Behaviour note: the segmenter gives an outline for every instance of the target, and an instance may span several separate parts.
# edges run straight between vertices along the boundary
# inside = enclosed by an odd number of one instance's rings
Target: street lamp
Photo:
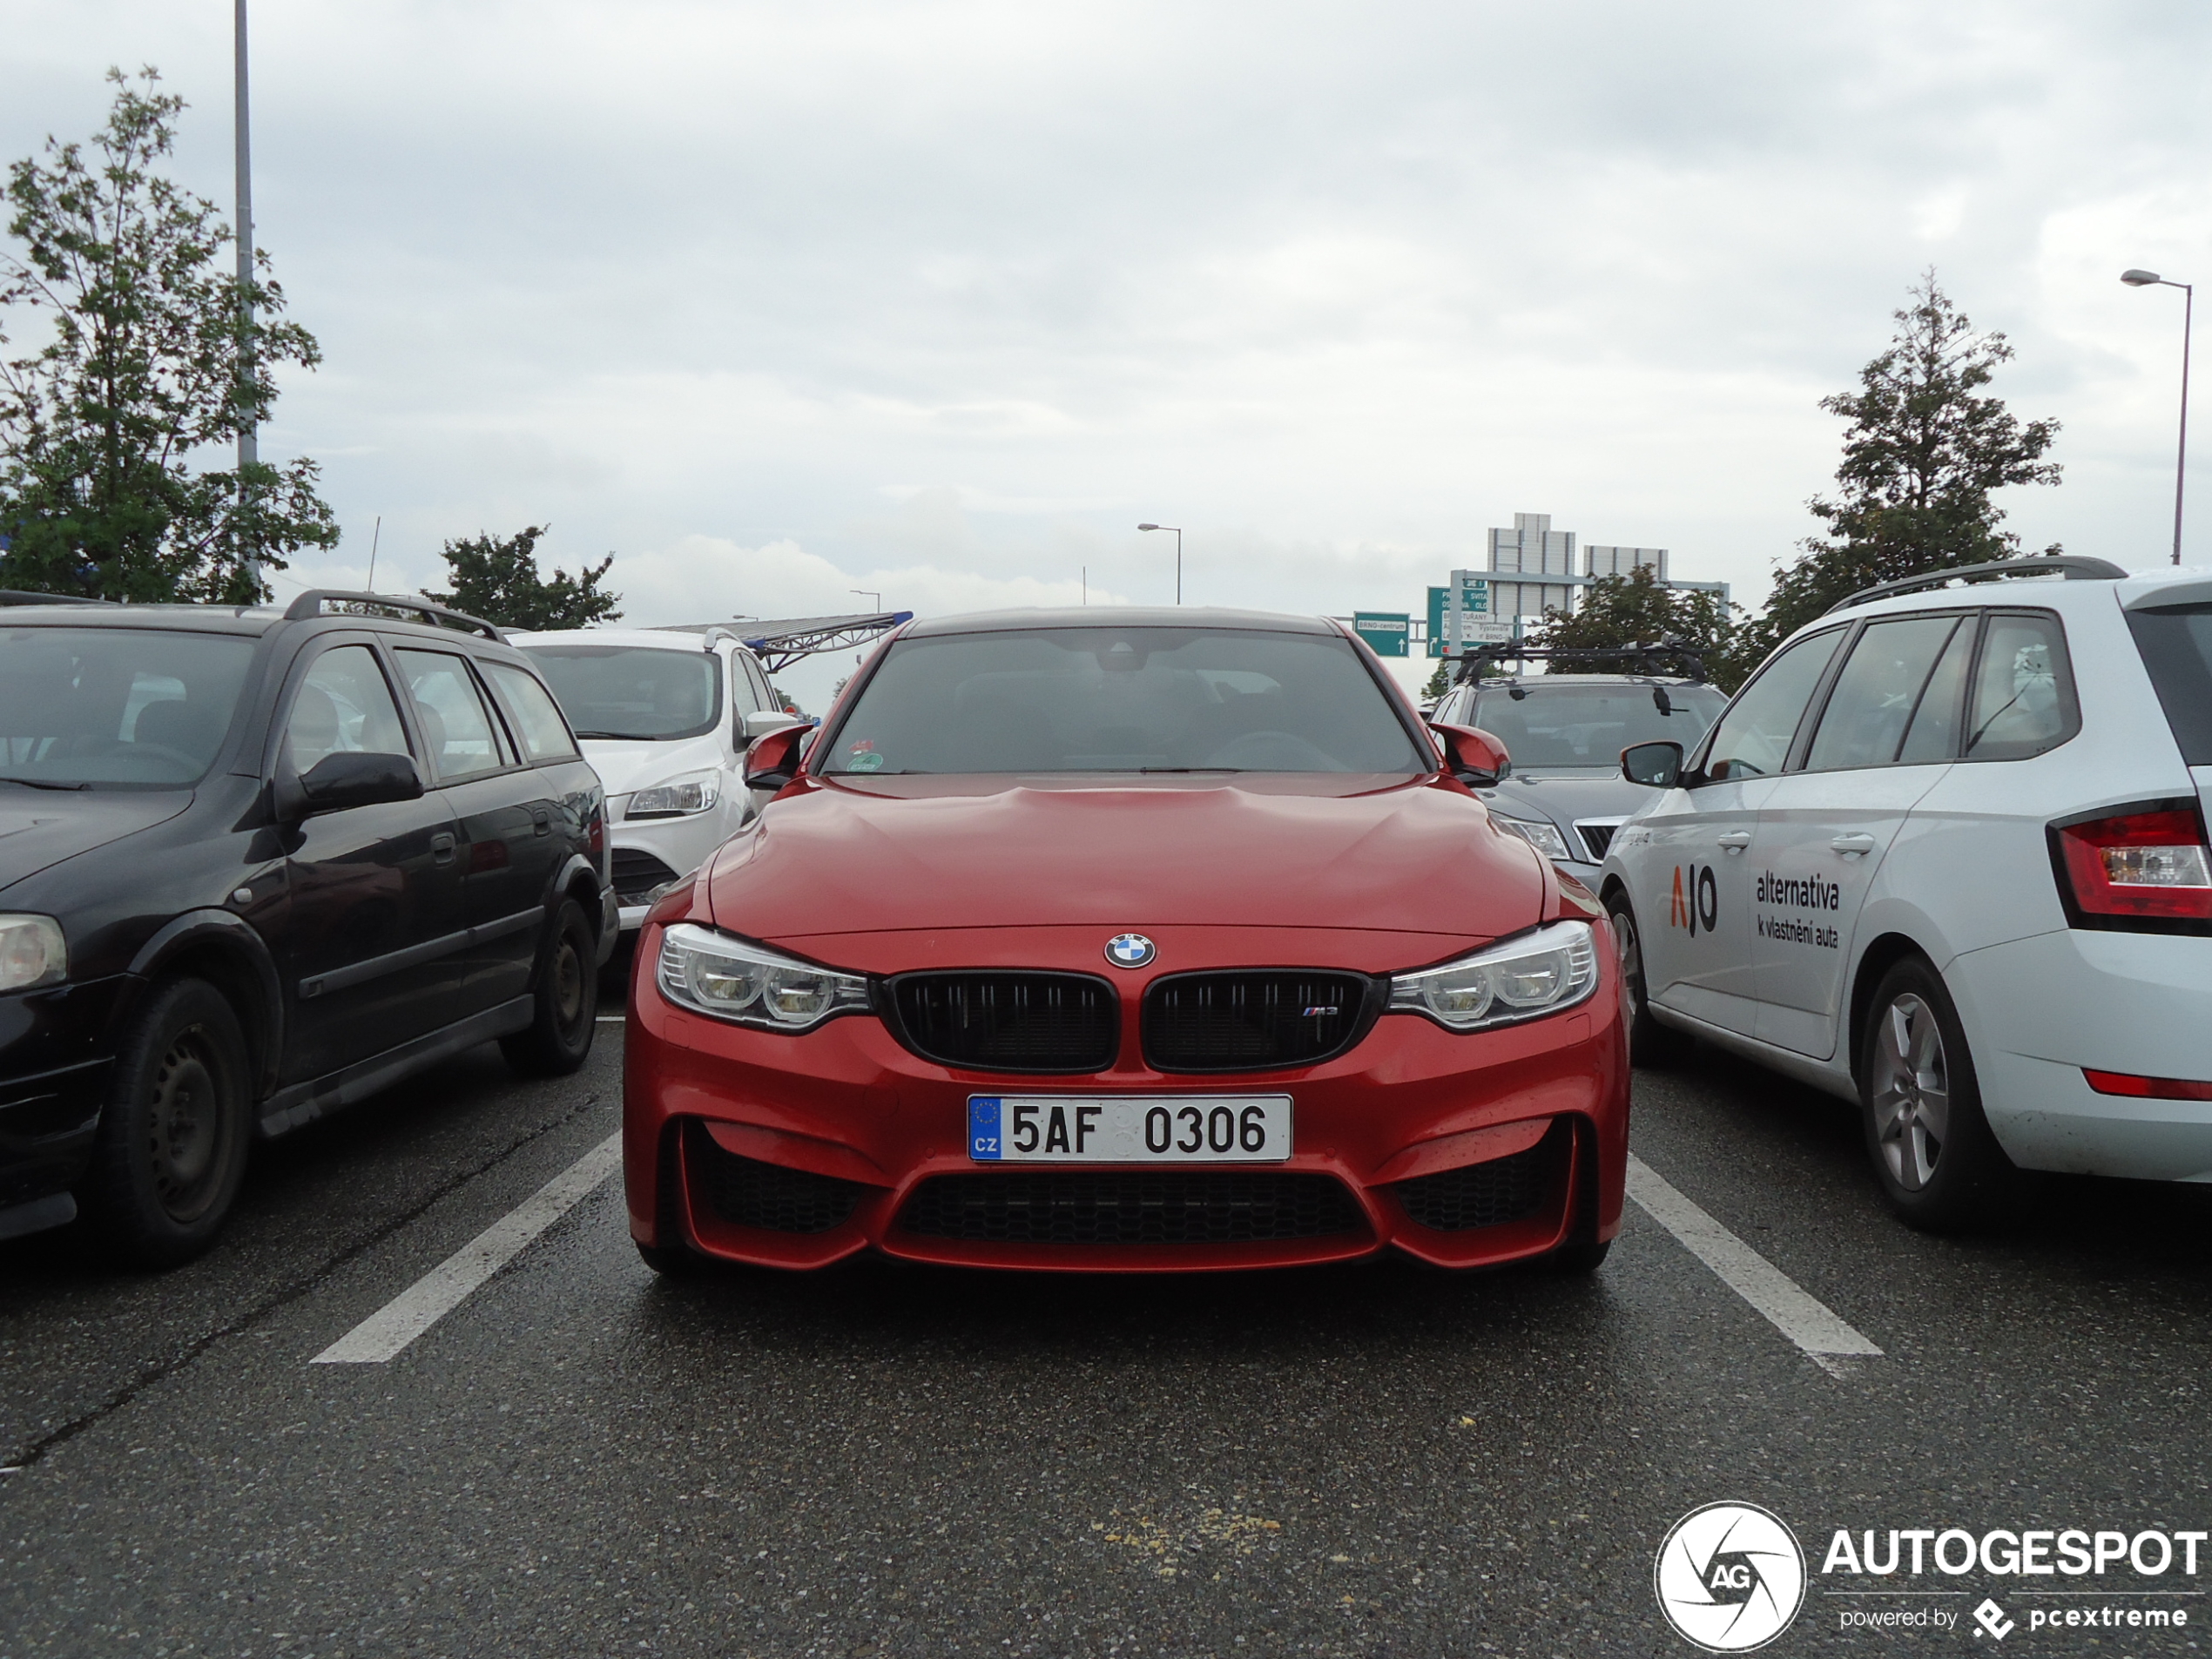
[[[877,613],[882,612],[881,593],[873,590],[851,590],[849,591],[862,597],[868,597],[874,600]]]
[[[1181,604],[1181,528],[1146,523],[1138,524],[1137,529],[1144,532],[1165,530],[1171,531],[1177,537],[1176,595],[1175,604]]]
[[[234,0],[234,155],[236,210],[234,227],[241,330],[237,365],[237,394],[242,416],[237,436],[240,516],[246,518],[249,538],[254,535],[250,511],[253,498],[248,473],[258,465],[258,435],[253,415],[252,332],[254,318],[251,297],[254,239],[252,216],[247,0]],[[249,540],[243,549],[245,570],[258,590],[263,564],[258,540]]]
[[[2193,284],[2171,281],[2148,270],[2132,268],[2122,273],[2120,280],[2130,287],[2165,286],[2181,288],[2185,293],[2184,334],[2182,365],[2180,428],[2178,447],[2173,563],[2178,566],[2182,562],[2182,548],[2186,455],[2189,346],[2193,314]]]

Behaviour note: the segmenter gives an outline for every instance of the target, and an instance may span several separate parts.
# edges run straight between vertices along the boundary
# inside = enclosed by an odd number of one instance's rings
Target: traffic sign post
[[[1428,635],[1431,656],[1457,657],[1464,644],[1477,637],[1470,626],[1492,623],[1490,583],[1487,574],[1455,570],[1449,585],[1428,588]]]
[[[1409,655],[1408,642],[1411,631],[1411,618],[1407,613],[1386,613],[1356,610],[1353,618],[1354,631],[1380,658],[1405,658]]]

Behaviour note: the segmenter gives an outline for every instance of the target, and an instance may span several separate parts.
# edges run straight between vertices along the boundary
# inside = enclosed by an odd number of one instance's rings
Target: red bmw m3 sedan
[[[1336,622],[1231,610],[1115,609],[989,614],[909,624],[876,651],[819,728],[761,738],[747,759],[751,782],[779,790],[758,819],[653,909],[640,934],[625,1056],[625,1171],[631,1230],[649,1264],[673,1271],[707,1258],[808,1269],[867,1250],[936,1263],[1066,1271],[1190,1271],[1327,1262],[1396,1250],[1453,1268],[1543,1257],[1580,1271],[1595,1268],[1621,1223],[1629,1077],[1615,955],[1602,908],[1517,836],[1496,831],[1469,785],[1494,780],[1507,758],[1478,731],[1426,727],[1367,650]]]

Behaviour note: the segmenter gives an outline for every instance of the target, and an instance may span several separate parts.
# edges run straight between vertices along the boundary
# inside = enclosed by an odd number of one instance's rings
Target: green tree
[[[426,594],[432,600],[510,629],[533,631],[580,628],[620,618],[620,595],[599,590],[614,559],[611,553],[596,566],[583,565],[575,578],[556,567],[550,581],[539,577],[534,549],[546,528],[532,526],[510,537],[496,538],[486,534],[446,543],[442,550],[453,584],[452,592]]]
[[[316,490],[317,464],[308,458],[245,469],[198,463],[271,414],[279,365],[315,366],[320,351],[310,333],[280,316],[283,291],[264,273],[242,287],[224,258],[234,233],[212,202],[183,191],[155,169],[171,152],[183,99],[157,92],[158,73],[149,67],[134,82],[111,69],[116,91],[106,124],[86,147],[49,139],[44,155],[12,164],[6,188],[10,233],[23,252],[0,253],[0,315],[50,313],[56,327],[44,349],[0,362],[0,585],[137,601],[188,600],[248,603],[267,597],[247,561],[281,569],[300,548],[334,546],[340,532]]]
[[[1979,334],[1937,283],[1932,268],[1909,291],[1913,303],[1892,314],[1898,326],[1889,348],[1864,367],[1858,391],[1827,396],[1819,407],[1847,421],[1835,499],[1814,498],[1806,504],[1827,532],[1801,543],[1802,556],[1779,571],[1766,610],[1750,631],[1757,645],[1770,647],[1852,592],[1880,582],[2019,554],[2019,536],[2000,528],[2005,514],[1991,501],[1992,491],[2010,485],[2060,483],[2060,465],[2043,459],[2060,428],[2053,419],[2021,422],[1999,397],[1979,392],[2015,354],[2001,332]]]
[[[1449,690],[1449,677],[1451,663],[1439,658],[1435,669],[1423,689],[1422,700],[1430,700],[1440,698]]]
[[[1751,664],[1737,663],[1736,650],[1743,613],[1716,592],[1662,587],[1653,567],[1638,566],[1627,575],[1601,577],[1584,589],[1579,606],[1570,614],[1552,609],[1529,638],[1532,644],[1551,648],[1601,649],[1626,645],[1673,644],[1698,658],[1710,679],[1725,690],[1734,690]]]

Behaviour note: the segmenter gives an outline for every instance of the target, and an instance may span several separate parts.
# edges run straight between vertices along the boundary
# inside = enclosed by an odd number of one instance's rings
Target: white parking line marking
[[[1839,1376],[1848,1374],[1847,1358],[1882,1356],[1881,1350],[1633,1155],[1628,1160],[1628,1195],[1712,1271],[1824,1369]]]
[[[478,1288],[620,1166],[622,1137],[619,1131],[602,1142],[514,1211],[485,1231],[395,1298],[314,1358],[314,1364],[373,1364],[388,1361]]]
[[[609,1022],[622,1023],[627,1019],[625,1015],[603,1015],[596,1016],[597,1022]]]

